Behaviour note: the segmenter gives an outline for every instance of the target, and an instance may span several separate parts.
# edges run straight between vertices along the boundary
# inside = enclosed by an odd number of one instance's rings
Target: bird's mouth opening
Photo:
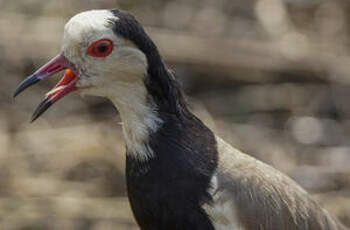
[[[19,84],[15,91],[14,96],[15,97],[23,91],[30,86],[59,72],[65,70],[64,76],[62,78],[56,85],[54,88],[47,93],[43,101],[39,104],[34,113],[32,117],[32,122],[38,118],[42,114],[53,104],[60,99],[71,92],[78,89],[76,84],[79,78],[74,66],[63,54],[60,54],[47,63],[39,69],[33,74],[28,77]]]

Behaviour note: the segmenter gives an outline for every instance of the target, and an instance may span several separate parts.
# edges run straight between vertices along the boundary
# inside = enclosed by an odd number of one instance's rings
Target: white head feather
[[[64,28],[64,33],[62,51],[66,58],[74,64],[79,74],[78,87],[83,89],[82,93],[91,95],[107,97],[113,102],[120,112],[123,123],[123,130],[129,152],[141,160],[145,160],[153,156],[153,152],[147,145],[150,132],[155,132],[162,122],[157,116],[157,109],[155,105],[147,99],[147,91],[144,85],[144,78],[147,73],[147,62],[146,55],[140,50],[136,46],[133,42],[121,37],[114,33],[110,21],[113,20],[119,20],[111,11],[105,10],[94,10],[81,13],[71,18]],[[114,50],[109,56],[102,58],[97,58],[89,55],[87,51],[89,45],[98,40],[107,38],[114,42]]]

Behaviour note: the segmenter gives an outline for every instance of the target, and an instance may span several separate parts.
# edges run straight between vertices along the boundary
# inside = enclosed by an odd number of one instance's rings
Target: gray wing
[[[219,156],[219,164],[216,173],[212,179],[212,187],[210,192],[213,196],[213,202],[204,205],[203,207],[206,211],[213,221],[216,230],[225,230],[229,229],[234,230],[347,230],[341,223],[322,208],[298,185],[294,181],[277,170],[235,149],[220,138],[216,137],[218,146]]]

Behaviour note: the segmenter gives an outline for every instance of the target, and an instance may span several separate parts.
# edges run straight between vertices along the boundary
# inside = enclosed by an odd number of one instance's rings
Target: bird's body
[[[34,115],[34,120],[52,104],[69,91],[80,89],[86,94],[108,97],[119,110],[123,123],[123,130],[127,149],[126,172],[128,195],[132,209],[138,224],[142,230],[308,230],[346,230],[344,226],[316,203],[305,191],[289,178],[271,167],[235,149],[218,137],[208,128],[188,109],[181,90],[172,74],[163,62],[157,48],[134,17],[127,13],[117,10],[100,10],[81,13],[71,19],[65,26],[64,43],[61,55],[42,68],[24,82],[15,93],[17,94],[25,88],[53,73],[50,69],[72,69],[55,89],[49,93]],[[56,68],[57,63],[61,64]]]

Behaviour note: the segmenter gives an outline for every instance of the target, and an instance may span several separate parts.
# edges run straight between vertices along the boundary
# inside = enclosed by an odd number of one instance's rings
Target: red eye
[[[113,51],[114,47],[113,42],[109,39],[102,39],[92,43],[88,48],[88,52],[90,56],[97,57],[105,57],[109,55]]]

